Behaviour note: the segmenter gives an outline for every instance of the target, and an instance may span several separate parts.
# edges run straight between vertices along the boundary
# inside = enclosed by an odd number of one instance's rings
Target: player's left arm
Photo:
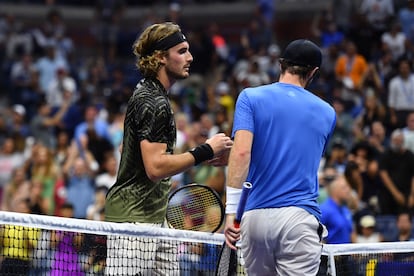
[[[243,184],[247,177],[249,169],[251,157],[251,150],[253,139],[253,133],[246,130],[239,130],[235,132],[234,139],[234,143],[229,156],[228,175],[226,185],[227,185],[226,220],[225,229],[224,231],[227,245],[232,249],[236,249],[235,244],[240,238],[240,228],[236,227],[233,222],[235,217],[235,213],[236,208],[233,208],[239,203],[237,201],[241,194]]]

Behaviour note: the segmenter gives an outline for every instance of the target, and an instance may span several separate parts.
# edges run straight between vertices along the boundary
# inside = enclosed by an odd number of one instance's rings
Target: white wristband
[[[242,189],[230,187],[227,186],[226,189],[226,208],[225,213],[228,214],[236,214],[238,205],[239,203],[242,192]]]

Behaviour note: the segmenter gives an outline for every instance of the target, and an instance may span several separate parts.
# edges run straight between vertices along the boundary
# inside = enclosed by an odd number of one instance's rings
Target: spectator
[[[73,102],[77,100],[78,96],[77,95],[77,86],[75,80],[64,67],[59,67],[56,71],[54,78],[50,82],[45,92],[46,100],[48,103],[54,110],[63,105],[65,101]],[[70,98],[64,94],[71,94]]]
[[[248,23],[247,28],[241,32],[240,37],[240,43],[242,47],[246,49],[249,48],[253,50],[256,54],[262,47],[266,49],[271,44],[272,40],[272,34],[271,29],[267,26],[261,21],[253,17]]]
[[[14,136],[24,140],[26,137],[30,136],[31,132],[30,127],[27,123],[26,118],[26,109],[23,105],[17,104],[13,105],[11,114],[9,123],[8,121],[9,132]]]
[[[131,95],[131,90],[126,81],[126,77],[124,72],[122,68],[116,67],[112,72],[112,78],[110,82],[110,86],[105,88],[103,93],[106,99],[105,102],[105,107],[110,115],[112,116],[115,114],[119,113],[126,108],[126,104]]]
[[[78,260],[79,255],[78,251],[83,241],[83,234],[74,232],[62,231],[52,231],[50,239],[51,241],[51,247],[55,249],[54,253],[51,270],[49,275],[54,276],[81,276],[85,275],[82,269]],[[73,204],[67,203],[62,207],[62,216],[68,218],[73,218],[75,213]]]
[[[360,207],[362,209],[372,209],[372,211],[378,211],[378,197],[380,188],[383,184],[379,175],[378,161],[376,158],[375,152],[372,146],[365,141],[363,141],[354,145],[349,156],[349,163],[353,163],[353,169],[349,168],[351,172],[349,176],[350,182],[354,181],[358,183],[361,190],[359,191]]]
[[[3,32],[5,44],[4,47],[5,51],[5,55],[9,60],[13,60],[15,58],[20,54],[25,54],[30,53],[33,49],[33,43],[31,35],[25,29],[24,24],[22,20],[11,13],[7,13],[4,17],[3,26]]]
[[[398,230],[396,237],[392,240],[391,241],[399,242],[404,241],[414,241],[414,238],[412,234],[412,216],[410,212],[406,211],[402,211],[396,215],[398,216],[397,217],[396,226]]]
[[[211,38],[213,44],[215,48],[216,59],[217,59],[215,63],[213,63],[214,65],[215,66],[219,67],[226,63],[229,56],[230,48],[226,39],[222,33],[220,31],[219,25],[215,22],[210,22],[207,27],[208,28],[208,32]]]
[[[355,212],[358,208],[359,210],[359,203],[362,197],[364,191],[363,188],[363,181],[361,175],[360,169],[358,163],[350,159],[347,163],[344,173],[344,175],[351,189],[351,194],[350,198],[353,198],[353,202],[357,203],[352,205],[348,204],[352,212]]]
[[[382,215],[397,215],[401,210],[414,207],[414,169],[414,154],[404,148],[404,137],[401,129],[397,129],[392,132],[391,137],[390,146],[381,157],[379,164],[381,180],[384,184],[380,191],[379,198],[380,210]]]
[[[344,0],[332,0],[330,6],[331,4],[330,8],[332,11],[332,19],[334,20],[340,31],[344,32],[345,35],[348,35],[350,31],[353,24],[353,18],[355,14],[357,8],[355,3],[354,1]]]
[[[54,152],[55,158],[56,163],[61,167],[62,167],[67,158],[69,153],[70,143],[70,138],[68,132],[60,129],[56,133],[56,148]]]
[[[350,148],[353,142],[353,131],[354,119],[351,115],[346,109],[346,103],[340,98],[335,98],[332,104],[336,112],[337,119],[336,124],[334,131],[332,135],[332,142],[340,140],[348,150]]]
[[[2,113],[0,113],[0,145],[2,145],[6,139],[10,136],[8,125],[8,120],[5,118],[7,118],[6,114]]]
[[[43,183],[39,180],[32,180],[28,183],[30,183],[30,192],[29,201],[30,213],[35,214],[42,215],[46,215],[48,214],[43,211],[47,209],[44,206],[44,201],[42,197]]]
[[[353,101],[355,105],[360,102],[359,95],[354,93],[361,88],[362,77],[365,73],[368,68],[367,61],[365,57],[358,53],[357,47],[353,41],[349,40],[345,42],[345,49],[344,53],[339,56],[336,61],[335,68],[335,74],[337,81],[343,85],[342,96],[344,99]]]
[[[38,75],[35,64],[33,60],[33,56],[29,53],[25,54],[22,54],[20,58],[11,65],[10,78],[11,86],[9,98],[12,104],[22,104],[28,108],[34,105],[40,96],[40,92],[38,88]]]
[[[401,24],[397,21],[392,23],[390,27],[382,34],[381,39],[383,50],[387,51],[389,49],[392,54],[394,62],[395,61],[402,57],[406,53],[409,48],[409,43],[405,34],[401,29]]]
[[[116,181],[118,166],[119,165],[118,161],[116,157],[112,152],[109,152],[104,155],[104,159],[101,167],[102,169],[100,173],[96,176],[95,181],[95,185],[98,189],[99,188],[103,187],[109,190],[115,182]]]
[[[312,32],[315,37],[317,37],[320,42],[321,47],[324,51],[332,45],[341,45],[345,38],[345,35],[343,31],[339,29],[339,28],[335,21],[332,17],[332,13],[329,9],[324,9],[314,17],[312,21]]]
[[[190,127],[189,118],[187,114],[183,112],[179,112],[174,115],[177,129],[176,150],[177,153],[185,152],[187,150],[191,148],[188,144],[190,133]]]
[[[0,194],[2,199],[4,187],[9,183],[12,178],[12,171],[24,164],[24,158],[22,154],[16,150],[16,141],[10,137],[5,139],[5,140],[0,146]]]
[[[265,72],[269,75],[270,79],[269,83],[275,82],[279,80],[280,72],[280,65],[279,61],[280,53],[281,53],[280,48],[276,43],[271,43],[273,44],[270,44],[265,55],[264,56],[264,61],[262,57],[262,59],[259,64],[261,65],[261,70]]]
[[[97,45],[96,49],[98,49],[100,57],[101,56],[107,57],[110,61],[114,61],[117,55],[118,37],[120,33],[120,24],[124,10],[125,12],[126,4],[123,0],[112,0],[108,1],[100,0],[95,1],[94,16],[94,24],[92,24],[91,32],[96,41]]]
[[[358,115],[354,121],[354,126],[353,126],[356,139],[361,140],[367,139],[372,133],[372,126],[374,122],[378,122],[380,124],[384,127],[386,123],[387,119],[387,114],[386,107],[382,104],[378,98],[375,93],[370,93],[365,96],[362,112]]]
[[[111,142],[111,141],[103,137],[97,135],[96,131],[92,128],[91,128],[86,131],[86,136],[80,137],[82,138],[80,139],[85,141],[87,150],[92,154],[99,167],[102,166],[105,160],[105,155],[114,153],[114,147]],[[83,154],[82,151],[81,154]]]
[[[343,174],[345,170],[348,159],[347,157],[348,155],[348,151],[346,147],[343,142],[339,139],[334,141],[333,140],[332,146],[328,155],[323,159],[325,160],[321,162],[324,162],[323,166],[325,167],[330,166],[334,168],[339,174]]]
[[[60,37],[64,35],[66,31],[66,26],[64,22],[61,14],[59,10],[55,9],[50,9],[46,14],[41,26],[31,31],[36,45],[40,48],[40,52],[51,42],[56,42],[57,37]]]
[[[373,243],[385,241],[383,235],[376,230],[376,220],[374,216],[370,215],[363,215],[359,221],[358,226],[359,230],[354,236],[353,234],[352,241],[354,243]]]
[[[319,190],[318,203],[321,204],[326,201],[329,196],[328,193],[328,188],[331,183],[338,177],[338,173],[336,169],[335,168],[330,166],[325,166],[327,167],[323,168],[319,175]]]
[[[97,186],[95,190],[94,201],[93,203],[88,206],[86,211],[87,215],[87,219],[91,220],[102,221],[104,220],[102,216],[103,214],[104,216],[103,211],[105,204],[105,200],[106,194],[108,190],[109,189],[104,186]]]
[[[1,211],[12,211],[14,205],[21,200],[29,199],[30,193],[30,183],[26,177],[24,168],[22,166],[14,169],[12,175],[10,182],[6,184],[4,188],[3,197],[1,201]]]
[[[87,136],[88,129],[94,130],[97,136],[111,141],[111,137],[109,131],[109,125],[107,121],[99,116],[99,112],[98,108],[94,105],[88,105],[84,112],[84,121],[77,125],[75,129],[74,137],[79,144],[81,136]]]
[[[219,128],[217,125],[215,125],[214,115],[210,113],[205,113],[200,116],[201,130],[207,134],[207,138],[209,138],[213,136],[218,133],[220,129]]]
[[[394,4],[392,0],[383,0],[379,1],[375,0],[363,0],[360,7],[360,11],[363,16],[365,16],[368,22],[375,33],[375,43],[380,42],[381,34],[385,32],[389,24],[391,19],[394,17],[395,13],[394,8]]]
[[[390,50],[384,50],[379,52],[379,54],[375,61],[372,61],[375,65],[378,76],[380,78],[382,85],[383,89],[383,93],[377,95],[380,101],[383,105],[387,107],[387,98],[388,94],[387,92],[390,79],[395,76],[395,70],[396,72],[395,64],[393,60],[392,53]]]
[[[401,8],[398,13],[398,19],[401,25],[403,31],[406,36],[412,45],[414,42],[414,0],[407,0],[407,5]]]
[[[124,126],[125,115],[125,111],[121,111],[114,114],[109,126],[109,131],[111,139],[112,144],[115,149],[115,153],[118,153],[118,150],[122,143],[123,138]]]
[[[377,68],[375,62],[369,62],[367,68],[367,69],[361,79],[361,89],[360,87],[361,96],[364,98],[371,96],[373,94],[378,98],[383,95],[385,91],[385,87]]]
[[[54,186],[53,195],[53,200],[55,204],[55,211],[53,215],[56,216],[62,216],[62,210],[64,206],[67,201],[67,193],[65,180],[63,176],[64,175],[59,175],[59,177],[56,181]]]
[[[37,144],[33,149],[32,158],[28,162],[27,172],[31,179],[31,181],[40,182],[41,184],[41,213],[49,215],[54,215],[56,212],[55,199],[54,194],[56,181],[61,177],[61,170],[59,166],[54,162],[54,158],[51,150],[45,146],[41,144]]]
[[[31,259],[30,259],[33,251],[38,241],[40,230],[36,228],[11,225],[2,225],[0,229],[2,239],[1,254],[3,257],[2,264],[0,270],[0,275],[27,275],[30,269]],[[14,205],[14,207],[11,211],[23,213],[29,213],[30,211],[27,199],[21,199]]]
[[[248,65],[247,70],[241,71],[236,77],[237,81],[241,87],[256,87],[262,85],[267,84],[270,82],[270,78],[266,71],[264,72],[260,70],[259,64],[257,58],[258,57],[252,57],[254,58],[250,59]]]
[[[389,138],[386,132],[386,129],[384,125],[381,121],[375,121],[371,123],[370,132],[367,138],[366,138],[368,142],[373,148],[375,152],[375,157],[373,158],[378,159],[380,155],[384,152],[387,147],[389,147]]]
[[[59,68],[69,68],[67,60],[63,58],[56,55],[56,46],[53,42],[49,42],[46,46],[46,54],[38,59],[36,63],[36,68],[39,74],[39,83],[41,92],[45,94],[49,86],[54,78],[56,73]]]
[[[95,189],[94,175],[95,169],[98,165],[90,165],[96,162],[93,158],[92,154],[84,148],[84,155],[82,156],[75,142],[72,142],[68,157],[62,169],[65,177],[67,199],[67,202],[72,204],[74,208],[74,218],[86,218],[86,211],[88,206],[93,203],[94,199]]]
[[[52,107],[45,101],[41,101],[38,105],[37,113],[32,119],[30,123],[31,132],[36,142],[41,144],[47,147],[51,150],[56,150],[56,132],[59,127],[63,127],[62,119],[69,107],[70,103],[70,96],[69,92],[64,94],[65,100],[62,105],[56,113],[52,114]]]
[[[350,243],[351,241],[351,236],[353,232],[352,214],[347,205],[351,195],[351,189],[344,176],[339,176],[329,184],[328,189],[329,198],[321,205],[322,218],[321,222],[327,227],[328,235],[325,242],[329,244]]]
[[[414,112],[411,112],[407,117],[406,126],[402,129],[404,137],[404,147],[408,150],[410,150],[413,154],[414,152]]]
[[[105,84],[110,83],[108,68],[107,64],[105,60],[102,56],[95,57],[97,58],[87,60],[83,65],[82,70],[83,74],[80,74],[79,83],[80,81],[80,87],[79,91],[84,94],[80,96],[85,98],[90,99],[94,95],[101,95],[104,90]]]
[[[212,109],[215,110],[219,109],[224,106],[225,110],[226,116],[233,117],[235,102],[234,98],[231,94],[231,87],[228,83],[224,81],[221,81],[216,84],[215,91],[216,94],[214,106]],[[217,119],[216,117],[216,121],[217,123]]]
[[[390,112],[390,117],[393,128],[399,128],[404,126],[406,122],[407,115],[414,110],[414,76],[412,72],[411,64],[409,60],[405,58],[401,58],[398,63],[398,74],[390,80],[388,90],[388,102],[387,102]]]

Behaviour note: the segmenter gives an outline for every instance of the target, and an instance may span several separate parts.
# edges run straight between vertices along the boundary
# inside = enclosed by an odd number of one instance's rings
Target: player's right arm
[[[172,154],[166,153],[167,147],[167,143],[149,142],[146,138],[140,142],[142,157],[146,173],[149,179],[155,182],[162,179],[185,171],[194,165],[196,161],[193,154],[189,152],[178,154]],[[230,150],[233,144],[233,141],[223,133],[218,133],[206,141],[213,151],[214,156],[222,154],[226,151]]]

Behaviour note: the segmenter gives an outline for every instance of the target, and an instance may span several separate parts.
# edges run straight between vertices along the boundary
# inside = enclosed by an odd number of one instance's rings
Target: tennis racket
[[[220,228],[224,220],[224,209],[222,201],[217,192],[208,186],[200,184],[194,183],[179,188],[172,193],[169,198],[167,207],[166,218],[167,223],[171,228],[184,230],[201,231],[214,233]]]
[[[216,270],[216,276],[237,276],[237,251],[232,249],[224,241],[220,254],[219,259]],[[242,192],[238,206],[236,216],[234,222],[233,222],[235,227],[239,229],[240,225],[241,219],[243,215],[247,199],[252,186],[251,182],[244,182]]]

